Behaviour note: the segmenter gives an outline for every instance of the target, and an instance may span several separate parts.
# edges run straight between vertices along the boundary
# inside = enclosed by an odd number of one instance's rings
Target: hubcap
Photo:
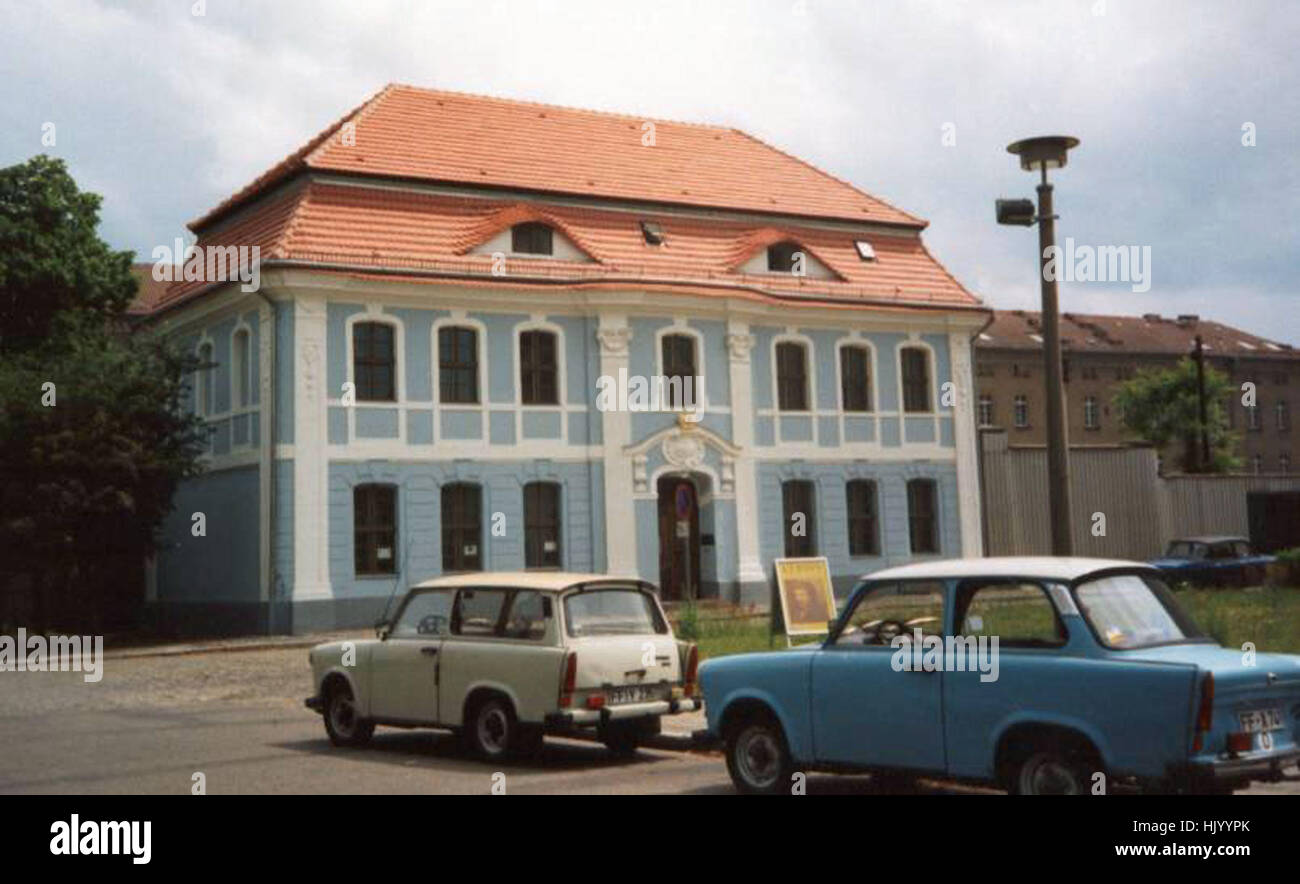
[[[775,736],[766,729],[759,727],[751,727],[743,732],[738,741],[735,753],[736,764],[745,780],[758,788],[766,788],[774,784],[779,774],[781,751]]]
[[[1028,794],[1043,795],[1073,795],[1079,793],[1079,784],[1073,772],[1066,764],[1055,758],[1043,758],[1036,763],[1027,766],[1022,779],[1023,791]]]
[[[350,697],[340,694],[336,694],[331,705],[331,718],[335,731],[344,736],[350,736],[355,726],[355,709]]]
[[[508,734],[509,724],[505,713],[499,706],[490,706],[483,711],[478,718],[477,729],[480,744],[493,755],[504,751]]]

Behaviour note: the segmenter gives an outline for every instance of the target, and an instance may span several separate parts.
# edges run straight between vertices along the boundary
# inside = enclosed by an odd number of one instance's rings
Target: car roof
[[[1175,538],[1169,543],[1186,542],[1207,543],[1205,544],[1227,542],[1249,542],[1246,537],[1235,535],[1219,535],[1215,536],[1194,536]]]
[[[447,588],[470,587],[497,588],[516,588],[555,592],[566,590],[576,585],[595,582],[604,583],[635,583],[639,585],[648,585],[637,577],[575,572],[551,571],[517,571],[513,572],[469,572],[434,578],[412,585],[409,589],[424,588]]]
[[[1136,568],[1151,570],[1151,566],[1145,563],[1125,560],[1078,557],[1061,557],[1010,556],[1002,557],[950,559],[918,562],[865,574],[862,579],[942,579],[976,577],[1025,577],[1071,581],[1098,571],[1117,568]]]

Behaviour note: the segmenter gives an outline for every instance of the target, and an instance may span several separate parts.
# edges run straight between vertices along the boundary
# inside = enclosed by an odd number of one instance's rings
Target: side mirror
[[[376,636],[382,641],[388,637],[390,629],[387,621],[381,620],[375,623],[374,627]]]

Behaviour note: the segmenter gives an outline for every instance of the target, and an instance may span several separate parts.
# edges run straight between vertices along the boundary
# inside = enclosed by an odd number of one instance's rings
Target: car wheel
[[[1031,750],[1015,771],[1011,790],[1014,794],[1029,795],[1089,795],[1091,774],[1097,765],[1089,764],[1081,753],[1058,747],[1045,747]]]
[[[641,741],[641,733],[636,727],[625,725],[611,725],[600,734],[602,741],[612,754],[621,758],[629,758],[635,755]]]
[[[504,760],[514,756],[520,739],[519,729],[511,703],[500,697],[490,697],[475,704],[471,710],[464,727],[464,735],[470,752],[486,760]]]
[[[768,715],[749,719],[732,729],[726,743],[726,762],[729,774],[738,790],[747,794],[786,794],[790,786],[793,765],[780,724]]]
[[[362,746],[369,742],[374,730],[374,723],[362,718],[357,714],[356,703],[351,688],[344,684],[336,684],[327,693],[323,718],[327,733],[332,743],[338,746]]]

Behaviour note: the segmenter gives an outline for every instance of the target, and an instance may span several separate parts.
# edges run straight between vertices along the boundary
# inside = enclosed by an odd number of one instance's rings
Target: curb
[[[127,659],[157,657],[186,656],[213,653],[227,653],[304,648],[309,648],[321,643],[321,638],[273,641],[264,643],[229,645],[198,645],[170,646],[159,648],[131,649],[105,652],[104,659]]]

